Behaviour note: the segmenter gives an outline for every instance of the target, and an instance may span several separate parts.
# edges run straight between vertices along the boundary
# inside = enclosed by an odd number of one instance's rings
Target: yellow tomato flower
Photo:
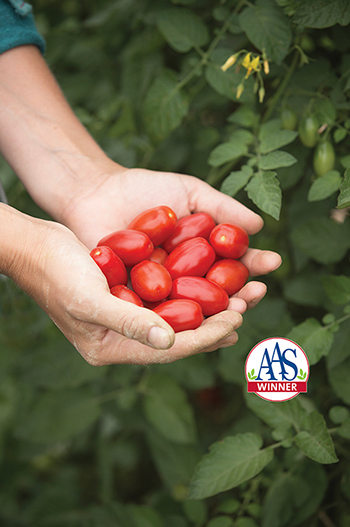
[[[243,67],[247,69],[250,67],[250,62],[251,52],[249,52],[249,54],[248,52],[244,58],[243,57],[242,63]]]
[[[240,83],[237,88],[236,95],[236,97],[238,100],[241,96],[243,92],[244,88],[244,87],[243,83]]]
[[[237,55],[236,54],[232,54],[221,67],[221,70],[225,72],[228,69],[233,65],[234,65],[237,59]]]

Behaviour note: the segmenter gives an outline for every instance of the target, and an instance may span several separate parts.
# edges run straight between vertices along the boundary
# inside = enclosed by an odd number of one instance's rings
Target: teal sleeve
[[[20,0],[0,0],[0,53],[15,47],[28,44],[36,45],[43,54],[45,51],[45,40],[37,30],[32,12],[31,6],[27,3]]]

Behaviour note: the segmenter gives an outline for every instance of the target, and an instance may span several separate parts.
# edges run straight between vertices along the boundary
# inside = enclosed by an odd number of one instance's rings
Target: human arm
[[[235,343],[237,336],[235,330],[241,323],[241,313],[258,302],[266,292],[265,284],[258,282],[249,282],[230,302],[229,310],[208,318],[197,331],[180,333],[175,336],[167,325],[151,311],[116,303],[108,293],[103,275],[88,257],[87,251],[93,247],[102,236],[119,228],[124,228],[135,215],[152,205],[165,204],[173,208],[179,217],[200,210],[210,212],[216,221],[228,221],[239,223],[251,234],[258,232],[262,225],[262,219],[241,204],[217,191],[198,179],[190,176],[137,169],[127,169],[109,159],[74,115],[40,53],[34,46],[22,46],[1,54],[0,62],[0,147],[4,155],[36,202],[57,221],[68,227],[77,236],[55,224],[51,224],[41,250],[47,264],[44,284],[47,297],[44,299],[40,282],[22,283],[23,272],[14,274],[13,279],[37,301],[88,361],[98,364],[132,361],[144,363],[170,361],[202,351],[208,351]],[[280,257],[274,253],[250,249],[244,259],[252,276],[269,272],[279,265]],[[152,345],[163,350],[155,351],[146,345],[151,324],[167,330],[167,336],[156,335]],[[40,263],[28,251],[28,260],[35,270]],[[56,249],[67,245],[68,255],[62,251],[56,254]],[[19,255],[22,266],[27,267],[26,259]],[[90,282],[90,271],[96,277]],[[75,303],[67,304],[73,298]]]

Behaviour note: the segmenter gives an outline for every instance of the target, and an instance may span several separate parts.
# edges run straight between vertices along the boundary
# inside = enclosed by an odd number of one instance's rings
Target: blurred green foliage
[[[349,525],[350,475],[350,275],[349,270],[350,222],[347,211],[350,204],[350,10],[348,1],[266,0],[123,0],[77,1],[37,0],[34,7],[38,28],[47,40],[46,58],[76,114],[109,155],[123,165],[192,173],[262,214],[266,225],[261,233],[251,238],[251,246],[279,251],[284,259],[281,268],[265,278],[269,293],[259,306],[247,313],[237,346],[161,366],[120,366],[96,368],[87,365],[43,312],[7,279],[0,279],[0,524],[9,527],[200,527],[275,527]],[[283,403],[269,403],[247,392],[243,366],[249,350],[258,342],[268,336],[287,336],[302,345],[312,364],[307,394]],[[331,140],[336,155],[332,170],[318,179],[314,172],[315,147],[307,147],[299,137],[298,124],[308,114],[318,121],[317,144]],[[44,217],[3,160],[1,171],[11,205],[31,214]],[[250,71],[242,63],[248,52],[259,60]],[[236,63],[224,72],[221,68],[229,56],[237,54]]]

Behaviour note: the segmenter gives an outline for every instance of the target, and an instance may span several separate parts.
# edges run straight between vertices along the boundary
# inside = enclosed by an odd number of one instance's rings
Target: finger
[[[277,253],[272,251],[255,249],[249,247],[245,254],[241,259],[242,263],[247,267],[251,276],[265,275],[277,269],[281,265],[282,261],[281,256]]]
[[[109,329],[129,339],[135,340],[141,343],[157,349],[167,349],[173,345],[175,337],[174,331],[167,322],[151,310],[137,306],[131,303],[120,299],[107,292],[104,294],[100,293],[100,298],[93,308],[86,309],[82,312],[72,314],[79,320]]]
[[[230,297],[228,306],[226,309],[231,311],[235,311],[241,314],[244,314],[247,309],[247,304],[243,298],[237,297]]]
[[[256,306],[262,299],[265,295],[267,291],[267,287],[265,283],[255,281],[251,281],[246,284],[243,288],[234,295],[234,298],[243,300],[246,304],[248,310]]]
[[[204,211],[210,214],[217,223],[231,223],[240,225],[246,230],[248,234],[254,234],[260,231],[263,226],[263,220],[260,216],[229,196],[215,189],[208,184],[189,175],[187,180],[185,180],[188,185],[189,189],[190,204],[191,212],[200,212]]]

